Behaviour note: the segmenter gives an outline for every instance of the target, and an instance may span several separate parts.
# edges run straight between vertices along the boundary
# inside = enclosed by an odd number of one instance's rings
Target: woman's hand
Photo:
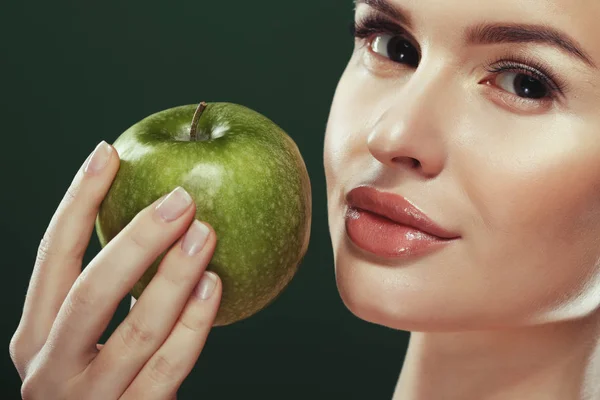
[[[22,395],[25,400],[78,399],[172,399],[197,360],[215,318],[221,298],[221,283],[216,274],[204,271],[214,252],[216,237],[213,228],[194,220],[195,206],[187,193],[180,187],[144,209],[81,271],[82,259],[93,230],[98,209],[119,167],[119,158],[114,147],[102,142],[77,174],[55,214],[40,244],[20,323],[10,343],[10,355],[23,381]],[[120,302],[153,261],[176,242],[163,259],[155,276],[123,321],[103,346],[97,344]]]

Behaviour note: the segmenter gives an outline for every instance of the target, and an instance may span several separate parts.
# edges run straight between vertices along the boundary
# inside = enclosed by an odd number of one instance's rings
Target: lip
[[[459,238],[459,234],[444,228],[435,222],[417,207],[401,196],[393,193],[384,192],[368,186],[360,186],[350,191],[346,197],[348,207],[345,216],[347,233],[352,242],[364,250],[385,257],[395,257],[419,254],[423,254],[445,245]]]

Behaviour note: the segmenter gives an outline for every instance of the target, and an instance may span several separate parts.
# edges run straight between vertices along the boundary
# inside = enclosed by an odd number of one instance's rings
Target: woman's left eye
[[[541,99],[549,97],[551,95],[551,91],[546,84],[542,82],[538,79],[520,72],[507,71],[499,73],[494,80],[494,83],[499,87],[522,98],[535,99]]]

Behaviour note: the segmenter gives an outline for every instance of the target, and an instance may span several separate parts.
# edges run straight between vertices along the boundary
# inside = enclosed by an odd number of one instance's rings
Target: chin
[[[348,238],[343,238],[336,252],[335,261],[335,269],[336,283],[341,299],[350,312],[362,320],[394,329],[407,331],[430,330],[439,330],[443,324],[439,316],[441,310],[423,296],[424,291],[419,289],[420,285],[416,285],[414,271],[415,266],[408,265],[399,267],[391,265],[385,260],[369,260],[369,255],[363,254],[350,243]]]
[[[471,301],[461,293],[455,293],[456,286],[448,283],[439,269],[444,268],[443,255],[439,255],[403,262],[379,259],[363,252],[352,244],[346,236],[341,235],[339,242],[335,247],[335,269],[336,283],[341,299],[349,311],[364,321],[398,330],[416,332],[454,332],[496,328],[503,327],[511,318],[501,318],[479,301]]]

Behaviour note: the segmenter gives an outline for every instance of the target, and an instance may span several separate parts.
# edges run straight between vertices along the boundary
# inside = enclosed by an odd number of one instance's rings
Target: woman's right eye
[[[370,47],[372,51],[395,62],[405,63],[411,67],[416,68],[418,65],[420,59],[418,51],[411,43],[411,42],[402,36],[384,33],[375,36],[371,42]]]

